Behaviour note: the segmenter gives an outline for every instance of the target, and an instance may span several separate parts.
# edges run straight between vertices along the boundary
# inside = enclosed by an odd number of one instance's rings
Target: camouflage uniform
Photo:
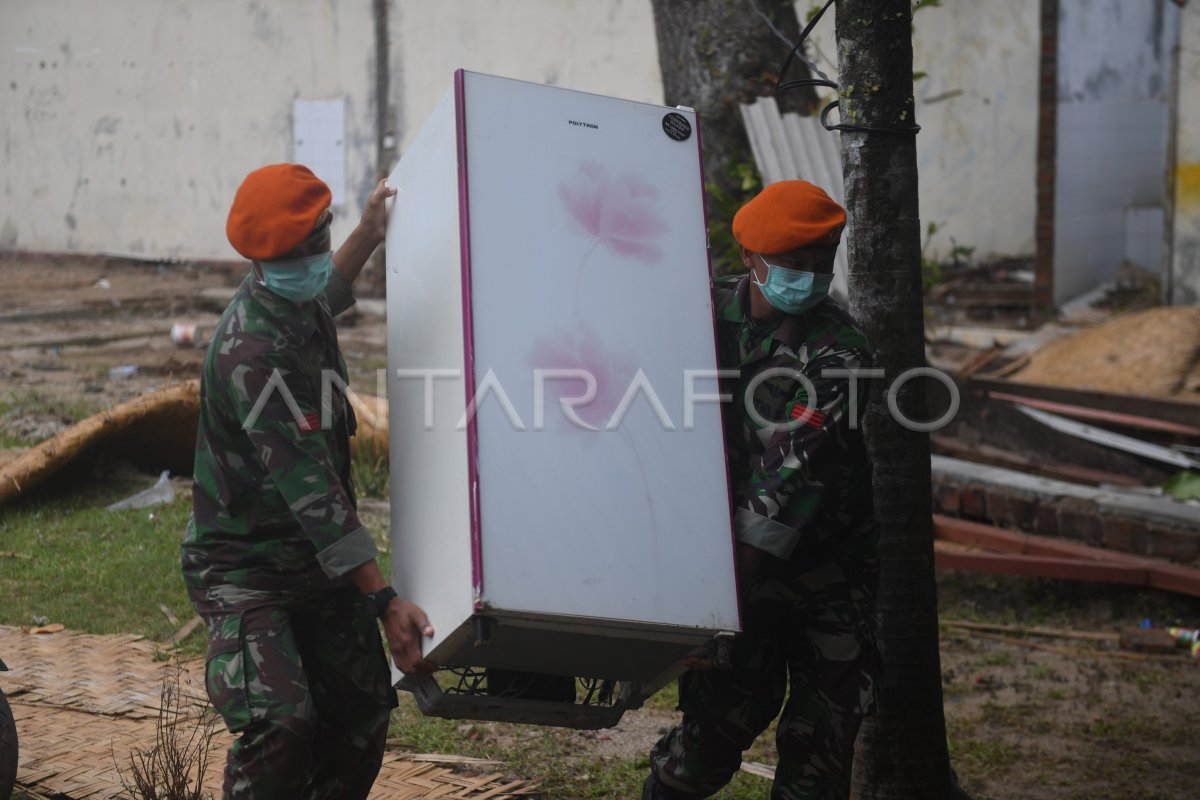
[[[771,797],[792,800],[840,797],[846,791],[853,746],[862,715],[874,711],[877,656],[872,616],[878,566],[878,529],[873,510],[870,469],[860,431],[850,426],[849,377],[821,376],[824,370],[867,368],[869,356],[866,338],[834,300],[826,299],[807,313],[773,322],[753,321],[748,312],[748,277],[719,280],[714,291],[720,366],[740,373],[721,388],[733,396],[724,418],[737,539],[766,552],[752,585],[744,587],[743,632],[734,641],[731,670],[688,671],[679,682],[682,723],[654,745],[644,797],[653,800],[708,797],[730,781],[740,766],[741,754],[784,708],[776,736],[779,761]],[[790,422],[786,430],[771,430],[768,422]],[[796,371],[810,379],[813,392],[793,375]],[[756,421],[747,406],[748,399],[759,414]]]
[[[372,538],[358,519],[350,476],[349,437],[356,428],[353,413],[333,376],[345,383],[346,374],[331,316],[354,303],[346,283],[335,270],[323,297],[298,305],[278,297],[249,275],[220,320],[207,353],[202,375],[200,420],[195,463],[194,510],[182,548],[182,570],[192,601],[210,629],[205,679],[209,696],[231,731],[242,734],[229,751],[224,786],[226,798],[366,797],[380,766],[390,710],[397,704],[376,619],[346,573],[378,555]],[[323,394],[323,380],[333,382]]]

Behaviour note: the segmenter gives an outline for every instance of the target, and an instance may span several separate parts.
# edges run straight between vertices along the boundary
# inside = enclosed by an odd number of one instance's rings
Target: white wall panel
[[[1119,0],[1064,0],[1060,6],[1055,261],[1055,301],[1061,303],[1113,278],[1126,256],[1125,217],[1131,206],[1164,206],[1167,201],[1169,103],[1174,51],[1178,35],[1178,8],[1167,0],[1130,3]],[[1146,265],[1159,272],[1165,265]]]
[[[1177,107],[1175,130],[1176,161],[1173,178],[1174,186],[1172,260],[1170,279],[1164,287],[1167,301],[1178,304],[1200,303],[1200,135],[1196,135],[1200,128],[1200,4],[1193,2],[1183,8],[1182,14],[1177,83],[1175,87]]]
[[[975,258],[1034,255],[1039,29],[1038,0],[1011,0],[1007,2],[948,2],[922,9],[914,17],[914,71],[924,74],[915,81],[915,116],[923,131],[916,136],[922,228],[934,221],[940,227],[929,246],[929,252],[947,255],[953,238],[958,244],[975,248]],[[837,57],[833,18],[836,6],[828,12],[811,34],[812,52],[822,70],[836,79]],[[800,0],[794,4],[802,21],[814,3]]]

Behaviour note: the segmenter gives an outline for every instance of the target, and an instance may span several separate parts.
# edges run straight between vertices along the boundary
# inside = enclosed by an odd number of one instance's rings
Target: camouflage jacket
[[[222,316],[210,342],[202,372],[200,414],[194,469],[193,512],[182,548],[182,569],[186,585],[197,588],[225,584],[254,589],[304,590],[348,582],[345,573],[378,555],[376,546],[358,518],[350,472],[349,439],[355,428],[355,418],[343,391],[347,376],[332,318],[353,303],[348,284],[335,269],[324,295],[312,303],[294,304],[270,292],[250,274]]]
[[[845,311],[831,298],[802,315],[786,316],[775,322],[757,322],[749,315],[748,276],[719,279],[714,287],[720,369],[738,372],[722,381],[722,393],[732,395],[724,420],[737,539],[777,557],[776,565],[792,574],[836,565],[828,577],[873,591],[878,562],[878,526],[874,516],[871,471],[860,429],[861,406],[851,421],[851,377],[832,372],[870,367],[868,340]],[[855,404],[866,395],[865,390],[854,393]]]

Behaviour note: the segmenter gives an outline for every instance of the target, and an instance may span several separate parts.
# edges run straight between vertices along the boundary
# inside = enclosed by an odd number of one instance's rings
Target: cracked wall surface
[[[1,0],[0,49],[0,249],[222,259],[237,258],[224,236],[225,217],[235,190],[247,172],[264,164],[293,160],[293,101],[342,99],[345,104],[346,205],[335,209],[334,240],[339,242],[352,228],[378,172],[374,4],[331,0],[163,0],[151,4],[137,0],[59,0],[39,4]],[[662,101],[650,0],[537,0],[530,2],[393,0],[389,4],[390,95],[388,112],[399,139],[411,139],[450,83],[458,66],[641,100]]]

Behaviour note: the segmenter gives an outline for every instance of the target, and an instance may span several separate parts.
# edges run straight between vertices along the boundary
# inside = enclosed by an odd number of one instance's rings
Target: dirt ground
[[[1196,797],[1196,775],[1200,773],[1200,735],[1193,714],[1200,687],[1200,663],[1183,654],[1145,660],[1124,659],[1115,646],[1068,638],[1027,637],[1018,643],[996,641],[954,628],[946,622],[964,617],[1061,627],[1091,633],[1115,633],[1148,617],[1160,625],[1200,621],[1200,601],[1153,593],[1052,581],[945,572],[939,574],[943,627],[941,649],[944,706],[952,763],[962,786],[975,800],[1189,800]],[[468,723],[463,730],[509,749],[543,736],[552,737],[562,758],[582,772],[593,758],[645,759],[650,747],[677,719],[679,714],[652,701],[651,706],[626,714],[618,726],[605,731],[579,732],[490,723]],[[775,764],[773,732],[767,731],[747,754],[746,761],[767,766]]]
[[[1196,699],[1200,694],[1200,663],[1185,656],[1149,661],[1125,660],[1097,650],[1094,642],[1066,639],[1028,639],[1025,644],[996,641],[944,625],[942,639],[943,690],[951,750],[963,785],[976,798],[1091,798],[1194,798],[1200,767],[1200,729],[1196,724]],[[0,418],[0,432],[9,443],[41,439],[76,419],[146,391],[199,375],[203,343],[230,291],[245,274],[234,271],[112,261],[27,261],[0,259],[8,287],[0,297],[0,383],[10,410]],[[963,618],[1021,624],[1040,624],[1111,633],[1147,617],[1157,624],[1200,625],[1200,603],[1161,594],[1051,582],[944,573],[941,589],[942,619]],[[616,729],[584,733],[481,724],[487,735],[512,744],[524,737],[554,736],[563,758],[640,758],[677,716],[669,709],[649,707],[629,714]],[[355,388],[382,393],[376,382],[377,371],[385,366],[385,318],[369,307],[342,321],[339,336]],[[196,324],[198,342],[176,345],[169,336],[174,323]],[[773,746],[765,737],[749,754],[750,761],[773,764]],[[375,502],[372,512],[385,519],[387,507]],[[1049,645],[1057,650],[1034,649],[1029,643]]]
[[[3,423],[8,434],[19,437],[50,433],[70,422],[71,410],[102,409],[153,389],[198,376],[207,339],[233,289],[246,276],[244,269],[204,268],[183,264],[154,264],[102,258],[39,260],[0,257],[7,288],[0,296],[0,382],[9,400],[35,396],[39,401]],[[355,387],[373,392],[378,368],[386,367],[384,316],[352,310],[339,319],[339,338]],[[177,344],[171,340],[172,327],[176,324],[196,326],[193,343]],[[368,301],[363,307],[379,306]]]

